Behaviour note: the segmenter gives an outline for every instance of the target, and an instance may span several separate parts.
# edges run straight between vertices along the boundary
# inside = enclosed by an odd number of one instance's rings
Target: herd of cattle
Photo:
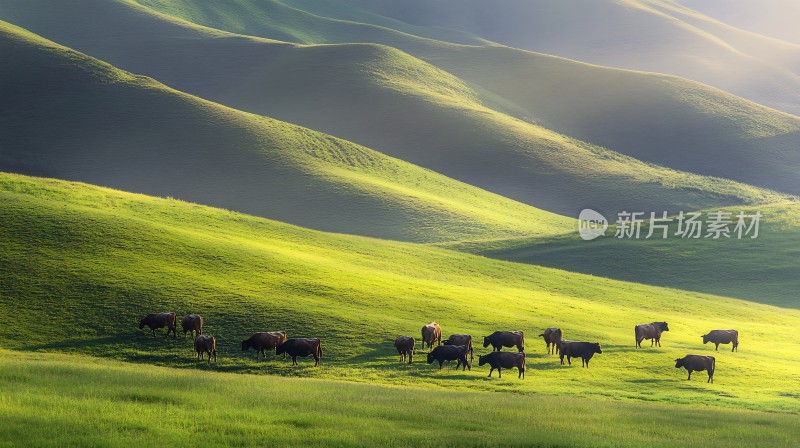
[[[456,369],[470,370],[474,359],[472,336],[468,334],[454,334],[442,342],[442,329],[435,321],[422,327],[421,336],[422,347],[429,349],[427,364],[438,361],[440,371],[445,362],[457,361]],[[242,342],[242,351],[255,350],[257,358],[266,355],[266,351],[274,350],[276,355],[289,355],[292,359],[292,365],[297,365],[297,357],[313,357],[318,367],[323,354],[320,338],[288,338],[285,331],[268,332],[258,332]],[[496,331],[483,339],[483,348],[492,347],[492,351],[485,355],[479,355],[479,366],[490,364],[489,378],[496,368],[501,378],[503,369],[518,368],[518,378],[525,378],[524,331]],[[580,358],[587,369],[594,354],[603,354],[600,343],[584,342],[564,340],[561,328],[549,327],[540,335],[544,340],[548,354],[558,354],[563,366],[565,357],[570,366],[572,358]],[[188,334],[194,336],[194,349],[198,360],[203,360],[207,356],[207,363],[216,362],[216,338],[202,334],[204,319],[195,313],[183,317],[181,324],[184,337]],[[707,371],[709,383],[713,383],[715,364],[714,356],[690,355],[676,359],[676,368],[685,368],[688,372],[688,381],[694,371]],[[139,322],[139,329],[149,326],[154,336],[156,329],[167,328],[167,337],[171,333],[177,338],[177,315],[173,312],[149,314]],[[661,347],[660,341],[662,333],[669,330],[667,322],[654,322],[635,326],[636,349],[641,348],[642,341],[651,340],[651,346]],[[738,330],[714,330],[702,336],[704,344],[714,343],[717,351],[720,344],[732,344],[732,351],[738,351]],[[416,339],[411,336],[400,336],[393,342],[402,362],[412,363],[416,348]],[[518,352],[502,352],[503,347],[516,348]]]

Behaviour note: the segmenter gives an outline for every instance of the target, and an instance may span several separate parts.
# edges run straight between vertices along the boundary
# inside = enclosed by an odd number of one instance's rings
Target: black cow
[[[489,336],[484,337],[483,347],[486,348],[491,344],[493,348],[493,351],[501,351],[503,347],[517,347],[519,352],[524,352],[524,333],[521,331],[496,331]]]
[[[693,371],[707,371],[708,375],[708,379],[707,383],[713,383],[713,377],[715,370],[715,358],[711,356],[687,355],[685,357],[676,359],[676,363],[675,367],[678,368],[685,367],[688,372],[688,376],[687,380],[691,380],[691,375]]]
[[[562,339],[562,329],[554,327],[549,327],[541,334],[539,336],[544,338],[547,348],[548,354],[558,354],[560,346]]]
[[[564,357],[567,357],[567,361],[571,366],[571,358],[576,358],[580,357],[582,360],[582,366],[588,368],[589,362],[595,353],[602,354],[600,343],[563,341],[560,348],[560,359],[562,366],[564,363]]]
[[[479,356],[479,366],[482,366],[487,363],[491,366],[489,377],[491,377],[493,370],[497,368],[500,379],[502,376],[502,368],[506,368],[508,369],[516,367],[519,369],[518,378],[524,378],[525,374],[525,359],[526,357],[524,352],[513,353],[511,352],[496,352],[494,351],[486,355]]]
[[[636,348],[641,348],[641,342],[646,339],[651,340],[651,348],[655,344],[661,348],[660,339],[663,331],[670,331],[666,322],[654,322],[649,324],[641,324],[635,326],[635,332]]]
[[[255,333],[249,338],[242,341],[242,351],[245,352],[251,348],[255,349],[257,359],[260,355],[266,357],[265,352],[269,350],[277,349],[278,346],[287,341],[286,331],[273,331],[271,332],[259,332]]]
[[[474,360],[472,339],[471,335],[465,334],[455,334],[450,336],[447,340],[443,341],[443,345],[454,345],[456,346],[461,345],[466,346],[470,357],[470,363]]]
[[[148,326],[151,330],[155,338],[155,329],[167,327],[167,337],[172,332],[174,337],[176,337],[176,328],[177,316],[175,312],[168,312],[166,313],[159,313],[149,314],[144,318],[140,320],[139,329],[143,329],[144,326]]]
[[[305,357],[312,355],[315,360],[315,367],[319,366],[322,355],[321,341],[317,338],[290,338],[276,348],[276,355],[287,353],[292,359],[292,365],[297,365],[296,357]]]
[[[466,369],[471,370],[471,365],[466,358],[468,351],[466,346],[442,345],[444,346],[438,346],[429,353],[427,357],[427,363],[430,364],[435,360],[439,362],[439,370],[441,370],[445,361],[457,360],[458,362],[456,368],[462,367],[462,371]]]
[[[413,356],[415,349],[415,341],[413,337],[407,336],[399,336],[395,341],[394,345],[399,353],[401,362],[404,362],[407,355],[408,359],[408,363],[411,364],[412,362]]]
[[[727,344],[732,343],[732,351],[738,351],[738,347],[739,343],[738,338],[738,330],[713,330],[702,336],[704,345],[710,342],[715,344],[717,352],[720,344]]]

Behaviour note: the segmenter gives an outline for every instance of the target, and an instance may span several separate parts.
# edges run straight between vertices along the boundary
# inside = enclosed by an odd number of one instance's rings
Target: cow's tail
[[[320,360],[322,359],[323,353],[321,343],[321,342],[318,338],[319,344],[318,342],[317,352],[319,353],[317,353]]]
[[[539,337],[543,337],[544,335],[544,333],[538,335]]]

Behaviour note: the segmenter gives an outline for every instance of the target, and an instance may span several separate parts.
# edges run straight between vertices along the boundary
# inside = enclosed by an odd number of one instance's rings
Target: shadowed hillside
[[[160,196],[171,196],[334,231],[417,241],[485,238],[490,235],[552,233],[566,227],[568,220],[480,190],[345,141],[274,120],[236,111],[171,90],[147,78],[128,74],[96,60],[44,40],[11,25],[0,25],[0,50],[3,59],[16,61],[0,67],[0,81],[3,85],[0,136],[0,169],[91,182]]]

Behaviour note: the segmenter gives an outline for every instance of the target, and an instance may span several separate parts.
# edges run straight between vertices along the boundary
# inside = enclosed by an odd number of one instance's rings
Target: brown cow
[[[589,362],[595,353],[602,354],[602,350],[599,342],[597,343],[584,342],[562,341],[560,349],[560,357],[561,365],[563,365],[564,358],[566,355],[569,366],[571,363],[571,358],[576,358],[580,357],[582,360],[582,367],[588,368]]]
[[[275,331],[273,332],[258,332],[253,334],[249,339],[242,341],[242,351],[246,352],[251,348],[255,349],[257,359],[261,354],[266,358],[265,351],[275,349],[287,340],[286,333],[285,331]]]
[[[635,326],[635,332],[636,348],[641,348],[641,342],[646,339],[651,340],[651,348],[655,344],[661,348],[660,339],[663,331],[670,331],[666,322],[653,322],[649,324],[641,324]]]
[[[287,340],[276,348],[276,354],[280,354],[287,353],[292,359],[292,365],[298,365],[296,358],[299,356],[304,358],[311,355],[315,358],[315,367],[319,366],[322,355],[321,341],[317,338],[292,338]]]
[[[548,327],[542,334],[538,335],[543,338],[546,343],[548,354],[559,354],[560,345],[562,340],[562,329],[554,327]]]
[[[738,331],[733,329],[731,330],[713,330],[702,336],[704,345],[710,342],[715,344],[717,352],[720,344],[727,344],[732,343],[732,351],[738,351],[738,347],[739,343],[738,338]]]
[[[517,347],[519,352],[524,352],[524,333],[521,331],[496,331],[489,336],[484,337],[483,347],[486,348],[491,344],[493,347],[493,351],[501,351],[503,347]]]
[[[436,322],[432,322],[422,327],[422,341],[423,347],[432,348],[434,342],[437,342],[437,345],[441,345],[441,328]]]
[[[144,318],[140,320],[139,329],[143,329],[146,324],[151,329],[154,337],[155,337],[155,329],[167,327],[167,337],[171,331],[176,338],[176,323],[177,317],[175,312],[168,312],[166,313],[159,313],[149,314]]]
[[[395,341],[394,345],[399,353],[401,362],[405,361],[406,357],[408,357],[408,363],[411,364],[413,359],[413,355],[415,350],[415,341],[413,337],[407,336],[399,336]]]
[[[685,357],[676,359],[676,363],[675,367],[678,368],[685,367],[689,374],[687,380],[691,380],[691,375],[693,371],[707,371],[708,375],[708,379],[707,383],[713,383],[713,377],[715,370],[715,358],[710,356],[690,355],[686,355]]]
[[[443,345],[452,345],[457,346],[462,345],[467,347],[471,362],[474,360],[472,338],[470,334],[455,334],[450,336],[447,340],[443,341]]]
[[[188,333],[195,337],[198,335],[202,334],[203,321],[202,317],[196,314],[191,314],[183,317],[182,320],[182,330],[185,338]]]
[[[427,357],[427,363],[430,364],[435,360],[439,362],[439,370],[441,370],[444,362],[447,361],[457,360],[458,362],[456,368],[462,367],[462,371],[466,369],[471,370],[471,365],[466,358],[468,351],[466,346],[445,345],[443,346],[438,346],[429,353]]]
[[[524,378],[525,374],[525,353],[523,352],[514,353],[510,352],[496,352],[494,351],[486,355],[479,356],[479,366],[489,363],[491,368],[490,369],[489,377],[491,377],[493,370],[497,368],[500,379],[502,377],[502,368],[509,368],[518,367],[518,378]]]
[[[197,354],[197,359],[200,360],[204,359],[204,354],[208,354],[208,358],[207,363],[210,364],[212,355],[213,355],[215,364],[217,362],[216,341],[214,337],[203,335],[198,335],[194,341],[194,347]]]

